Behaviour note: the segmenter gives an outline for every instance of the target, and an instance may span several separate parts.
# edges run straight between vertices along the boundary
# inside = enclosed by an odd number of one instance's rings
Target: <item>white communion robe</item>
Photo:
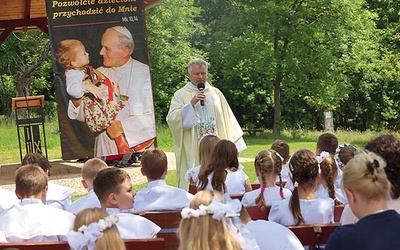
[[[173,142],[176,161],[178,183],[178,187],[188,190],[189,183],[185,180],[185,174],[188,169],[199,164],[198,147],[199,145],[197,123],[198,125],[201,106],[199,101],[194,107],[189,102],[198,91],[196,86],[189,82],[182,88],[176,91],[171,101],[170,108],[166,120],[172,132]],[[240,153],[247,147],[242,137],[243,132],[223,94],[220,90],[206,82],[204,92],[206,96],[205,104],[208,110],[210,117],[215,119],[217,133],[220,138],[229,140],[235,143]]]

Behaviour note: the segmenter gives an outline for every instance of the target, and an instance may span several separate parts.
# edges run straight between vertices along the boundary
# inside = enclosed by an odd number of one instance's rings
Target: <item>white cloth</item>
[[[52,182],[48,182],[48,188],[46,196],[46,204],[63,210],[67,210],[67,208],[71,205],[72,201],[72,196],[74,195],[75,191],[75,190],[69,187],[63,186]]]
[[[0,213],[0,231],[3,231],[6,237],[8,242],[35,241],[41,241],[66,240],[66,236],[69,230],[72,229],[75,217],[72,213],[43,204],[39,199],[23,199],[22,201],[17,203],[10,208]]]
[[[191,178],[195,184],[196,183],[198,182],[198,176],[201,166],[202,165],[198,165],[196,166],[191,168],[186,171],[185,176],[185,180],[189,183]]]
[[[135,197],[134,206],[134,211],[143,211],[166,210],[179,210],[185,207],[188,207],[191,199],[193,198],[193,195],[182,189],[167,185],[165,180],[156,180],[148,183],[147,187],[142,189],[138,191]]]
[[[280,189],[277,185],[273,187],[266,187],[263,194],[265,201],[267,206],[271,206],[276,203],[282,200],[282,199],[280,195]],[[245,193],[241,201],[244,206],[254,206],[256,205],[255,201],[258,196],[261,192],[261,188],[258,188],[258,189],[251,191]],[[292,193],[289,189],[283,188],[283,192],[285,200],[286,199],[290,199]]]
[[[324,184],[319,184],[315,192],[315,195],[319,198],[329,198],[329,190],[322,185]],[[344,205],[348,203],[345,195],[339,187],[338,189],[335,185],[334,190],[335,188],[335,195],[338,200],[344,204]]]
[[[83,80],[85,76],[85,70],[83,69],[70,69],[65,72],[66,82],[66,89],[68,94],[74,98],[80,98],[84,95],[85,91],[85,86],[84,88]]]
[[[294,233],[286,227],[274,222],[265,220],[258,220],[254,221],[251,221],[246,224],[245,227],[251,234],[256,241],[260,249],[261,250],[304,250],[304,247]]]
[[[224,193],[231,194],[244,194],[245,192],[245,182],[248,178],[247,174],[244,173],[243,169],[244,169],[243,165],[239,164],[239,166],[238,170],[234,172],[226,168],[227,174],[225,181],[226,188],[226,192]],[[212,173],[208,175],[208,182],[206,188],[205,186],[205,190],[214,190],[212,186],[212,180],[214,172],[212,172]],[[199,188],[201,187],[200,181],[198,180],[195,185]]]
[[[110,214],[115,214],[118,216],[119,220],[116,225],[120,234],[122,239],[129,239],[148,238],[152,238],[156,236],[156,235],[161,229],[160,227],[148,219],[141,216],[126,212],[122,212],[119,208],[106,208],[106,211]]]
[[[245,183],[248,178],[247,174],[243,171],[244,168],[240,163],[237,171],[232,171],[228,168],[226,169],[227,173],[228,173],[226,177],[225,184],[227,188],[227,193],[230,194],[244,194],[245,192]]]
[[[18,202],[18,199],[15,193],[15,192],[9,190],[1,189],[0,190],[0,212],[7,209],[11,207],[17,202]]]
[[[105,75],[112,81],[120,86],[120,94],[129,96],[129,100],[127,104],[117,115],[116,120],[121,121],[124,133],[130,148],[136,146],[144,142],[156,137],[156,132],[152,91],[149,66],[131,58],[126,64],[120,67],[104,68],[106,67],[99,67],[98,70]],[[115,141],[110,139],[106,132],[101,132],[95,139],[95,157],[119,154]],[[75,107],[70,100],[68,108],[68,114],[71,119],[75,119],[80,121],[84,121],[83,110],[83,103],[79,107]]]
[[[334,202],[331,198],[325,199],[319,199],[308,200],[300,199],[300,209],[306,224],[328,224],[334,222],[334,218],[333,214],[334,210]],[[295,225],[296,223],[290,210],[289,205],[290,199],[280,201],[272,206],[269,215],[268,220],[273,221],[286,226],[291,225]]]
[[[201,106],[199,101],[194,107],[189,102],[198,91],[196,86],[189,82],[182,88],[176,91],[171,101],[170,108],[166,120],[171,130],[173,139],[174,149],[176,159],[178,183],[179,187],[188,190],[188,183],[184,177],[187,170],[199,164],[198,147],[199,146],[197,125],[199,121],[200,110]],[[223,94],[220,90],[212,86],[206,81],[204,92],[206,96],[205,104],[209,112],[210,117],[215,119],[217,135],[222,139],[227,139],[235,143],[239,152],[246,148],[243,138],[243,132]]]
[[[82,210],[88,208],[100,208],[101,206],[100,202],[93,189],[92,189],[85,195],[79,198],[73,202],[72,203],[67,209],[67,211],[72,213],[76,215],[78,213]]]

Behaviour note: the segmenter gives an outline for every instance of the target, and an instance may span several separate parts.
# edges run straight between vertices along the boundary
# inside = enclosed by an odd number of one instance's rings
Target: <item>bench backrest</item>
[[[247,206],[245,207],[250,216],[252,220],[268,220],[268,216],[270,211],[270,207],[269,206],[264,209],[262,209],[256,206]]]
[[[298,238],[303,245],[309,246],[309,250],[319,249],[319,246],[326,243],[333,232],[341,223],[336,223],[332,224],[319,224],[309,225],[291,226],[287,226]]]
[[[49,241],[47,242],[26,242],[4,243],[0,243],[0,250],[11,248],[15,248],[21,250],[70,250],[68,242],[64,241]],[[125,244],[127,250],[147,249],[156,250],[164,250],[165,248],[164,243],[165,245],[165,240],[162,238],[152,238],[150,239],[136,239],[124,240]]]
[[[158,238],[165,238],[165,250],[174,250],[178,249],[179,245],[178,229],[181,218],[181,213],[180,209],[175,211],[150,211],[138,214],[150,220],[162,228],[157,235]]]
[[[344,209],[344,206],[335,206],[334,209],[334,222],[340,222],[340,220],[342,213]]]

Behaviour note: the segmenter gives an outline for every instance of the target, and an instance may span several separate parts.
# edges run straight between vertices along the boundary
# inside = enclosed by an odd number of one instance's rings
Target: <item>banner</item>
[[[156,140],[156,130],[148,51],[147,34],[145,24],[145,12],[143,0],[66,0],[52,1],[46,0],[46,6],[53,59],[54,73],[62,151],[62,159],[67,160],[89,157],[96,157],[135,152],[141,152],[155,144]]]

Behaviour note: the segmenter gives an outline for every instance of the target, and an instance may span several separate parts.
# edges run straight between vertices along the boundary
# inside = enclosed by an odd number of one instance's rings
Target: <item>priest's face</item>
[[[207,70],[205,66],[203,65],[200,66],[196,64],[193,64],[190,72],[188,72],[188,76],[191,82],[196,86],[197,86],[197,84],[201,82],[204,83],[207,81]]]

